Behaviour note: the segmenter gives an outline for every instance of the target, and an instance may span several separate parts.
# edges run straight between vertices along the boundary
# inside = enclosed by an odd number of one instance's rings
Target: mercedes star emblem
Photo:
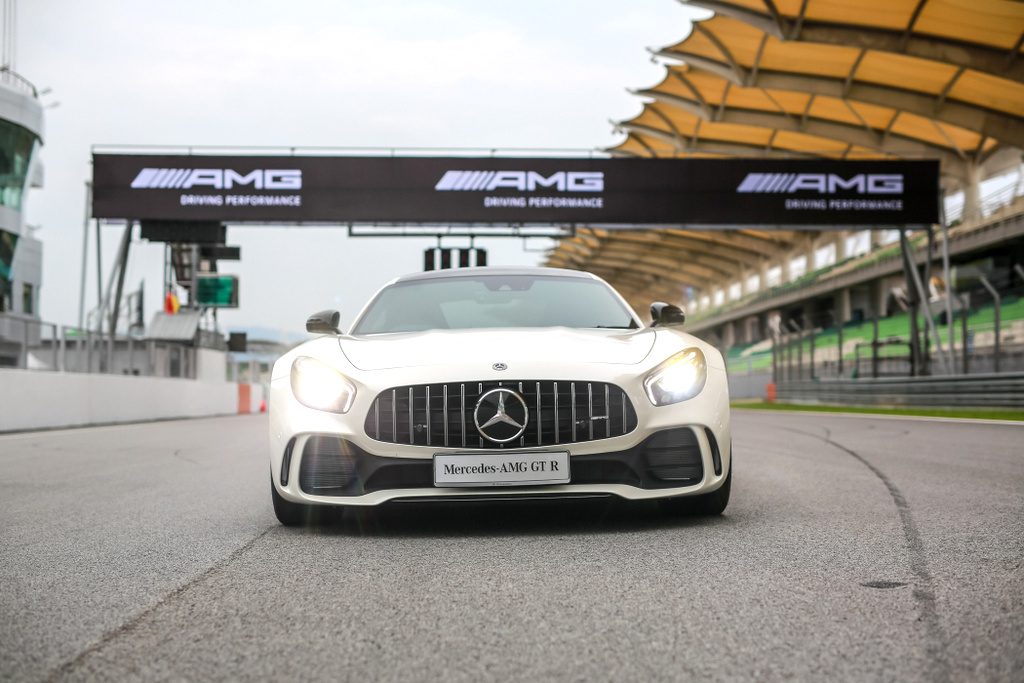
[[[474,412],[474,421],[479,433],[488,440],[497,443],[507,443],[519,438],[525,431],[528,421],[528,409],[525,401],[518,393],[507,388],[499,387],[485,392],[477,402]]]

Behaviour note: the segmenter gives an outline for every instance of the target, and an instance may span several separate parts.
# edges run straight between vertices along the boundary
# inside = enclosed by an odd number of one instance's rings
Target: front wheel
[[[277,491],[272,478],[270,483],[272,496],[272,501],[275,514],[280,523],[285,526],[301,526],[313,523],[318,519],[322,506],[309,505],[291,502],[282,497]]]
[[[710,493],[694,496],[685,496],[663,499],[658,502],[665,511],[671,514],[676,514],[698,516],[716,516],[722,514],[728,505],[730,495],[733,465],[730,463],[729,471],[722,485],[716,490]]]

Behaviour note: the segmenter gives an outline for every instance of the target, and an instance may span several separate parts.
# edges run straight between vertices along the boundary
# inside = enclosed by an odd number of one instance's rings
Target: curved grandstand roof
[[[720,157],[939,158],[946,189],[964,187],[1020,163],[1024,131],[1024,3],[1006,0],[692,0],[688,3],[715,11],[714,17],[696,22],[686,39],[654,52],[671,62],[661,83],[635,92],[647,99],[640,114],[615,126],[628,137],[608,152],[625,156]],[[639,296],[667,286],[678,300],[683,284],[706,290],[738,279],[741,269],[727,267],[693,243],[711,245],[755,273],[757,263],[779,258],[770,248],[742,261],[737,240],[765,238],[782,250],[806,243],[806,236],[789,233],[659,231],[656,235],[589,230],[562,242],[551,256],[551,264],[592,269]]]
[[[663,82],[637,93],[652,99],[639,115],[618,125],[632,135],[612,151],[621,154],[667,156],[702,153],[762,156],[776,154],[844,158],[940,158],[944,172],[950,179],[964,179],[968,163],[1001,159],[1013,164],[1020,156],[1006,151],[1012,146],[973,130],[894,107],[840,97],[795,90],[737,85],[721,76],[684,65],[670,67]],[[651,137],[668,144],[650,150]]]
[[[989,137],[1019,145],[1024,141],[1020,115],[1024,108],[1024,82],[997,74],[969,68],[962,63],[883,50],[858,44],[819,43],[781,38],[736,18],[721,15],[695,23],[691,35],[679,43],[657,52],[662,56],[682,60],[694,67],[716,74],[737,85],[796,91],[855,100],[883,106],[890,106],[972,130]],[[1020,3],[1002,2],[1020,9],[1024,10]],[[1003,63],[1010,63],[1009,57],[1004,55]],[[1022,12],[1018,24],[1024,24]],[[853,8],[861,3],[847,3]]]

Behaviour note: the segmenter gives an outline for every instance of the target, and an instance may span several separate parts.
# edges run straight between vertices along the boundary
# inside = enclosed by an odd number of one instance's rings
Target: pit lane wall
[[[14,369],[0,369],[0,432],[65,427],[235,414],[242,412],[240,385],[232,382],[197,379],[35,371]],[[244,412],[250,412],[253,408],[247,401]]]

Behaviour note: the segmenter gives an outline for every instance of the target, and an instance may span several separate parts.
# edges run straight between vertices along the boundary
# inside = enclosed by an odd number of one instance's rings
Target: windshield
[[[563,326],[577,328],[605,328],[628,329],[637,327],[636,321],[608,286],[600,281],[579,277],[532,275],[499,275],[495,274],[406,281],[396,283],[382,290],[372,302],[353,330],[353,334],[369,334],[407,332],[435,329],[460,329],[514,327],[540,327]]]

